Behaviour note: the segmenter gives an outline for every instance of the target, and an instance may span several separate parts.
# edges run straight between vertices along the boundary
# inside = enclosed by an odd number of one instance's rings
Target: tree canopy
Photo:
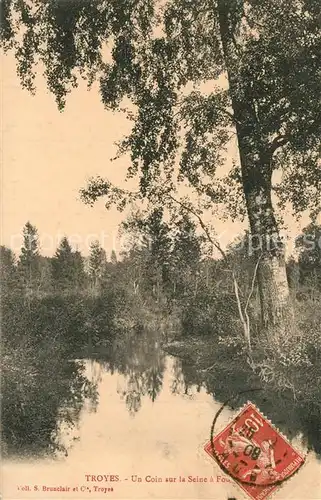
[[[17,71],[23,86],[33,92],[35,88],[35,71],[42,69],[49,91],[53,93],[60,109],[64,108],[67,94],[78,84],[79,78],[85,78],[89,86],[98,81],[102,102],[107,109],[117,110],[122,106],[133,123],[132,131],[120,145],[120,153],[129,152],[131,157],[128,176],[138,175],[140,180],[140,196],[154,197],[156,180],[163,192],[173,189],[179,181],[188,183],[211,203],[221,201],[229,190],[234,213],[244,212],[244,178],[237,160],[223,183],[215,175],[226,159],[226,149],[235,136],[240,120],[257,144],[258,155],[263,151],[266,161],[261,163],[261,170],[282,170],[282,181],[275,186],[281,205],[291,201],[295,213],[310,208],[315,215],[320,208],[319,192],[321,180],[320,158],[321,108],[321,9],[318,0],[223,0],[107,0],[4,0],[1,33],[5,49],[14,51],[17,62]],[[122,193],[112,191],[109,182],[98,179],[89,186],[86,199],[93,202],[100,194],[111,194],[118,200]],[[247,104],[240,109],[235,105],[237,100]]]
[[[63,237],[51,261],[53,280],[62,288],[68,288],[77,285],[79,286],[83,285],[85,277],[84,268],[84,261],[79,251],[73,251],[67,237]]]

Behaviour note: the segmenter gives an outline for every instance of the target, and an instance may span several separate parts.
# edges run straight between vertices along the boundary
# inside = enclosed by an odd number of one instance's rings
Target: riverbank
[[[246,346],[242,338],[221,337],[215,338],[200,336],[190,336],[179,338],[162,346],[165,352],[180,359],[200,373],[210,374],[219,371],[229,374],[242,372],[246,374],[249,381],[280,392],[290,391],[294,400],[302,398],[307,402],[311,401],[321,403],[321,373],[320,354],[314,344],[314,352],[309,351],[308,340],[300,338],[284,339],[281,346],[277,347],[272,340],[269,346],[265,337],[253,341],[253,351],[250,357],[247,352]]]
[[[309,358],[300,357],[297,353],[292,353],[292,357],[289,361],[286,354],[290,348],[284,340],[282,352],[274,352],[272,357],[263,341],[254,343],[255,356],[250,359],[246,352],[242,339],[234,339],[224,338],[213,339],[206,337],[193,336],[187,338],[183,337],[162,346],[166,353],[180,359],[186,384],[192,381],[210,393],[223,403],[229,400],[229,406],[237,408],[250,400],[260,408],[287,436],[291,437],[302,434],[302,429],[305,428],[304,441],[307,449],[313,449],[316,453],[321,454],[321,365],[317,363],[313,364]],[[292,346],[302,350],[302,346],[297,343],[297,339],[292,339]]]

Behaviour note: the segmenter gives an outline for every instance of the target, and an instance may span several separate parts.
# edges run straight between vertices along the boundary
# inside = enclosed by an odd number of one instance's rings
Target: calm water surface
[[[83,373],[87,380],[81,387],[72,383],[73,372],[69,372],[70,381],[64,380],[64,393],[57,416],[57,425],[51,436],[56,448],[48,441],[48,446],[53,452],[41,457],[33,450],[33,455],[28,455],[25,447],[6,460],[3,470],[3,482],[4,498],[147,498],[212,498],[225,499],[229,497],[244,498],[243,494],[233,483],[223,482],[221,471],[202,449],[209,436],[213,417],[225,400],[247,385],[238,373],[231,381],[223,373],[207,375],[194,372],[192,367],[178,359],[167,355],[162,351],[157,335],[148,334],[119,340],[104,359],[77,361],[74,366]],[[313,409],[308,413],[284,398],[262,393],[249,398],[297,445],[306,449],[311,448],[305,467],[276,494],[276,498],[316,499],[321,497],[320,476],[321,471],[317,453],[319,444],[317,438]],[[54,486],[72,485],[92,489],[81,494],[71,491],[67,494],[33,492],[34,485],[41,489],[43,485]],[[115,490],[108,495],[97,490],[98,486],[106,486],[105,482],[97,483],[87,482],[87,476],[118,475],[121,481],[107,484]],[[236,400],[234,409],[225,409],[219,418],[218,427],[224,426],[235,412],[249,397],[245,395],[243,399]],[[191,476],[196,480],[183,483],[178,481],[179,476]],[[204,483],[199,480],[205,477],[214,479],[212,483]],[[165,477],[176,478],[175,483],[165,483]],[[73,397],[66,397],[66,386],[70,388]],[[25,485],[31,485],[31,491],[20,490]],[[56,388],[59,393],[62,382],[60,378]]]

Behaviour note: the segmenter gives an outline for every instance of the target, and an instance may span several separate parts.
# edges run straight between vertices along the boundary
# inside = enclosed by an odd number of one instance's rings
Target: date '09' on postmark
[[[216,460],[221,469],[227,474],[254,500],[265,500],[283,483],[296,473],[303,464],[305,460],[304,456],[296,450],[286,439],[259,411],[252,403],[248,402],[228,425],[216,436],[212,436],[204,448],[209,455]]]

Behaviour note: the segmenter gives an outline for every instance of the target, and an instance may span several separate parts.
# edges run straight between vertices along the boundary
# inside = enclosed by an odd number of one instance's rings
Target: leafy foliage
[[[67,238],[65,236],[61,241],[59,246],[52,260],[52,273],[54,282],[60,287],[65,288],[77,286],[81,286],[84,282],[85,278],[83,259],[79,251],[73,252]]]
[[[93,241],[90,246],[89,267],[89,275],[93,283],[93,285],[97,287],[104,274],[106,270],[106,253],[104,249],[100,246],[99,241]]]
[[[241,189],[246,181],[237,163],[226,180],[230,185],[224,186],[216,175],[219,167],[225,160],[224,150],[236,134],[245,134],[254,155],[257,149],[261,158],[260,170],[268,169],[268,175],[278,169],[283,171],[282,182],[276,188],[281,201],[291,200],[295,213],[310,207],[315,213],[320,207],[317,195],[320,185],[319,167],[321,119],[320,34],[320,4],[315,0],[268,0],[263,4],[254,0],[226,2],[219,0],[200,0],[195,4],[188,0],[168,0],[162,3],[151,0],[126,1],[46,0],[4,0],[3,5],[2,37],[5,50],[14,50],[20,80],[25,87],[34,92],[35,64],[41,60],[48,88],[54,95],[61,110],[64,106],[67,93],[77,84],[79,76],[85,78],[90,86],[95,79],[99,82],[102,101],[108,109],[118,109],[128,98],[131,104],[125,111],[134,124],[131,133],[121,144],[119,153],[130,152],[129,176],[139,175],[141,195],[152,196],[153,185],[163,183],[171,190],[178,180],[185,180],[208,199],[220,202],[236,183]],[[89,185],[86,197],[92,200],[106,191],[94,191]],[[239,140],[241,162],[246,146]],[[233,204],[239,208],[239,201],[235,195]],[[228,88],[224,81],[227,72],[229,82]],[[179,172],[174,168],[179,160]]]
[[[38,232],[35,226],[34,226],[28,221],[25,225],[23,229],[23,240],[24,242],[19,259],[18,266],[19,273],[25,286],[30,289],[38,284],[40,276],[39,263],[39,249]]]
[[[310,286],[313,289],[318,289],[321,293],[321,226],[315,223],[311,223],[305,228],[300,236],[296,240],[296,245],[299,250],[299,260],[300,278],[301,284]]]

